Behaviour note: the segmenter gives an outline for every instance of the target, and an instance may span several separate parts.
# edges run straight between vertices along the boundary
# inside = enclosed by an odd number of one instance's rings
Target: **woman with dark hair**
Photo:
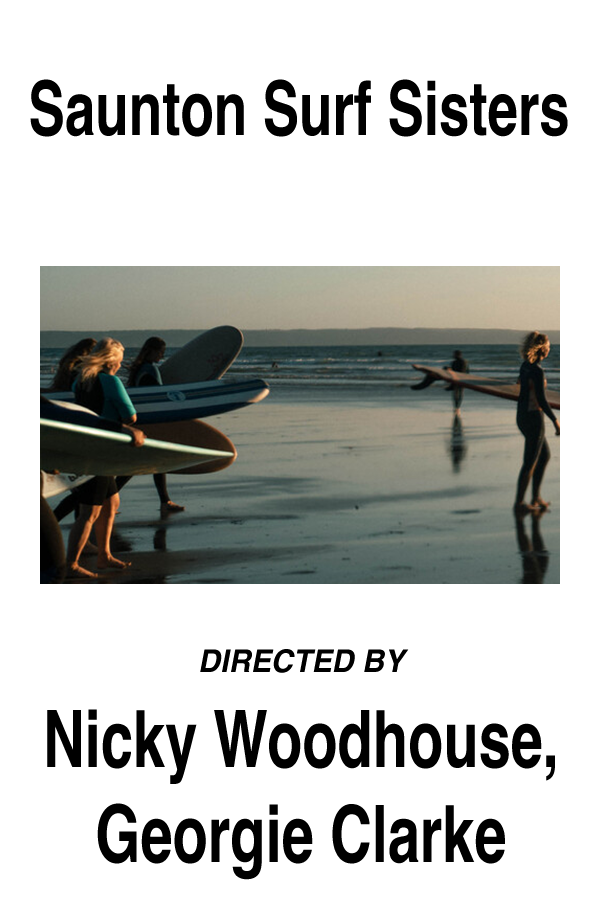
[[[155,336],[147,339],[133,362],[129,367],[128,387],[162,385],[162,379],[158,363],[163,360],[166,349],[166,344],[164,340]]]
[[[46,391],[70,391],[77,374],[77,369],[83,358],[93,350],[97,343],[96,339],[92,338],[86,338],[81,340],[67,349],[60,360],[53,380],[50,386]]]
[[[159,364],[164,357],[166,346],[165,341],[159,337],[154,336],[147,339],[129,369],[128,387],[144,387],[163,384]],[[174,503],[170,498],[168,492],[166,475],[161,473],[153,476],[160,502],[160,510],[162,514],[184,511],[185,507]],[[117,485],[120,490],[129,480],[129,476],[124,476],[117,479]]]
[[[540,364],[550,353],[550,342],[546,334],[535,331],[528,334],[524,339],[521,346],[522,363],[519,376],[520,390],[517,407],[517,424],[525,439],[524,457],[517,484],[517,491],[514,509],[516,513],[523,514],[534,509],[546,509],[550,504],[541,498],[540,492],[543,476],[550,457],[550,451],[545,435],[544,414],[553,422],[556,436],[560,436],[560,425],[547,400],[545,391],[546,383],[544,372]],[[525,494],[530,481],[532,482],[532,499],[530,504],[525,503]]]

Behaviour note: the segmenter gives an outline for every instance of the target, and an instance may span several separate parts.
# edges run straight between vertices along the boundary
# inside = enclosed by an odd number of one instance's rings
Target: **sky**
[[[112,267],[41,267],[41,330],[174,329],[205,329],[228,323],[244,329],[413,327],[504,328],[547,331],[559,328],[559,267]]]

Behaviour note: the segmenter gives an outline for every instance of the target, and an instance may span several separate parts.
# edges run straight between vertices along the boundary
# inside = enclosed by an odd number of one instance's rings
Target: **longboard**
[[[260,401],[269,394],[269,385],[260,378],[236,382],[224,382],[217,380],[203,382],[159,385],[148,387],[127,388],[127,391],[137,412],[137,425],[142,426],[152,423],[174,422],[207,417],[235,410]],[[59,401],[73,401],[75,396],[70,392],[44,394],[45,399]]]
[[[516,383],[504,383],[497,379],[481,377],[471,374],[458,373],[453,370],[417,364],[413,364],[413,368],[426,374],[432,380],[442,380],[458,387],[462,387],[506,399],[517,400],[520,393],[520,386]],[[552,390],[546,390],[546,397],[551,408],[560,409],[560,393]],[[423,388],[427,386],[427,380],[422,383]],[[416,390],[422,385],[414,385]]]
[[[144,430],[147,436],[155,439],[213,450],[228,452],[232,456],[219,458],[208,462],[201,462],[183,469],[174,470],[174,474],[207,474],[221,470],[231,465],[237,457],[237,451],[231,440],[225,435],[210,425],[199,420],[187,420],[182,422],[152,424],[145,426]]]
[[[170,356],[160,367],[161,378],[164,384],[178,384],[189,382],[209,381],[219,379],[228,370],[239,354],[243,345],[243,336],[240,330],[232,326],[219,326],[200,334]]]
[[[141,447],[135,447],[128,435],[70,423],[40,418],[40,466],[41,470],[94,475],[127,475],[150,474],[172,471],[204,461],[231,456],[229,452],[180,445],[148,438]]]

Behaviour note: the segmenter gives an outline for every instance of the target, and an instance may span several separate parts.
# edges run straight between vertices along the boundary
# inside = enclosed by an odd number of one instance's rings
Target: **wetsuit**
[[[135,376],[135,387],[150,387],[163,384],[159,366],[155,363],[144,363],[140,367]],[[167,488],[167,482],[165,473],[155,473],[153,478],[161,504],[168,504],[170,499]],[[119,476],[117,479],[117,486],[119,491],[130,481],[132,476]]]
[[[83,383],[78,379],[73,386],[76,402],[103,417],[115,422],[129,422],[135,417],[136,411],[120,379],[116,376],[101,372],[98,376]]]
[[[519,476],[517,492],[518,502],[523,500],[528,484],[533,475],[533,496],[537,498],[545,468],[550,458],[550,450],[545,436],[544,413],[555,424],[557,420],[555,415],[548,403],[545,391],[545,378],[543,370],[539,363],[531,363],[527,360],[522,363],[519,376],[520,390],[517,406],[517,424],[525,439],[525,445],[522,468]]]
[[[154,386],[163,384],[160,368],[156,363],[145,363],[140,366],[135,379],[135,386],[138,387]]]
[[[100,373],[96,378],[90,379],[83,384],[78,378],[73,386],[76,402],[95,412],[104,418],[118,423],[131,421],[137,413],[121,381],[114,375]],[[118,492],[114,476],[97,476],[74,490],[73,495],[77,504],[96,506],[102,504],[104,500]]]
[[[469,366],[467,361],[461,356],[454,358],[450,366],[450,369],[459,373],[469,373]],[[460,386],[454,386],[450,385],[446,390],[453,390],[454,404],[456,410],[460,409],[464,393],[464,388]]]

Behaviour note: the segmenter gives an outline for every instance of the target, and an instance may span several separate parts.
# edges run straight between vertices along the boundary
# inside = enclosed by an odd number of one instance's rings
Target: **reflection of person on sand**
[[[530,510],[538,508],[545,509],[550,505],[540,497],[540,490],[543,477],[550,456],[550,450],[545,436],[544,421],[544,414],[553,422],[556,436],[560,436],[560,425],[547,400],[545,391],[546,381],[540,362],[548,356],[550,349],[550,343],[547,335],[534,331],[527,335],[522,343],[521,352],[523,359],[519,375],[520,391],[517,408],[517,424],[525,439],[523,463],[519,475],[514,509],[516,513],[524,514]],[[526,504],[524,499],[529,482],[532,481],[532,497],[531,504]]]
[[[150,337],[146,341],[129,369],[128,387],[143,387],[163,384],[160,372],[159,363],[164,357],[166,346],[165,341],[158,337]],[[184,511],[185,507],[174,503],[170,498],[168,492],[166,474],[160,473],[153,476],[155,486],[159,495],[161,513],[170,513]],[[117,484],[119,491],[130,479],[129,475],[117,478]]]
[[[469,373],[469,367],[468,362],[463,358],[461,350],[455,350],[453,354],[453,360],[450,366],[444,367],[459,373]],[[464,387],[449,385],[446,390],[453,391],[454,407],[456,415],[460,415],[460,409],[464,393]]]
[[[450,441],[449,442],[449,451],[453,466],[453,470],[457,472],[460,470],[461,464],[466,454],[466,445],[462,421],[459,415],[453,416],[453,422]]]
[[[59,362],[53,381],[47,391],[70,391],[77,373],[77,368],[83,358],[91,352],[97,343],[94,338],[87,338],[81,340],[69,348],[63,355]]]
[[[143,433],[132,427],[136,420],[136,412],[122,384],[116,375],[122,363],[124,348],[119,342],[105,337],[81,363],[74,387],[76,402],[109,420],[120,423],[131,432],[134,445],[139,446],[145,441]],[[110,552],[110,541],[114,520],[119,504],[119,497],[114,476],[97,476],[78,489],[79,514],[69,536],[67,552],[67,564],[70,575],[97,578],[96,574],[88,571],[79,565],[79,559],[94,525],[98,547],[98,557],[97,564],[99,569],[113,568],[120,569],[126,568],[129,564],[115,558]]]
[[[549,555],[544,543],[541,533],[540,524],[541,518],[546,511],[543,507],[532,511],[532,534],[530,539],[526,532],[524,516],[515,515],[517,538],[518,545],[521,552],[523,567],[523,576],[520,583],[543,583],[549,560]]]

